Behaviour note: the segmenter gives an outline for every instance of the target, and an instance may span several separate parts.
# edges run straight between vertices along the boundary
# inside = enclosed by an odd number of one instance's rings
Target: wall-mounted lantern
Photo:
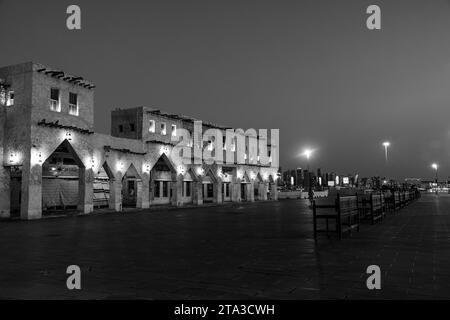
[[[185,174],[185,170],[184,166],[180,165],[179,167],[178,165],[178,171],[177,169],[178,173],[179,174],[183,175]]]
[[[17,164],[19,161],[19,157],[17,153],[15,152],[11,152],[10,154],[10,158],[9,162],[12,164]]]
[[[31,151],[30,159],[30,163],[32,166],[37,165],[42,165],[42,164],[44,160],[42,153],[38,148],[33,145],[33,149]]]
[[[161,146],[160,149],[160,154],[161,156],[164,152],[164,154],[168,154],[169,152],[169,147],[167,146]]]
[[[197,167],[196,171],[198,175],[201,175],[199,176],[203,175],[204,171],[204,169],[200,166],[198,167]]]

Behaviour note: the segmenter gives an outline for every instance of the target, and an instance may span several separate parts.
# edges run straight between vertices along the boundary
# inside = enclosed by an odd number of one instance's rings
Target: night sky
[[[183,0],[143,1],[36,1],[0,0],[0,66],[30,61],[39,62],[91,80],[97,85],[95,99],[95,127],[98,132],[109,133],[110,111],[117,107],[156,106],[170,113],[179,113],[234,127],[280,129],[280,161],[283,169],[305,167],[305,159],[300,155],[304,147],[317,149],[311,159],[311,166],[341,173],[359,173],[364,176],[379,175],[433,179],[432,162],[438,162],[442,179],[450,174],[450,3],[444,0],[400,1],[279,1],[212,0],[198,1]],[[69,31],[66,27],[66,7],[71,4],[79,4],[82,12],[82,31]],[[366,7],[372,4],[380,5],[382,12],[382,31],[369,31],[366,27]],[[389,162],[386,166],[381,142],[390,140]]]

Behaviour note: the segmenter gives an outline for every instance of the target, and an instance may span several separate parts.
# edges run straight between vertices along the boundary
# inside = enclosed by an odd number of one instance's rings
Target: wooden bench
[[[386,210],[386,205],[384,195],[380,193],[379,194],[372,193],[368,194],[357,194],[358,200],[358,207],[360,214],[360,218],[366,219],[370,220],[372,224],[381,219],[384,218]]]
[[[407,204],[408,203],[407,198],[407,193],[404,191],[401,192],[401,197],[402,207],[405,207]]]
[[[388,209],[387,206],[385,194],[381,191],[380,190],[381,200],[382,204],[383,216],[385,216],[387,212]]]
[[[408,205],[410,201],[409,197],[409,193],[408,191],[404,191],[404,206],[407,206]]]
[[[384,219],[385,213],[384,196],[381,194],[371,194],[370,197],[370,215],[372,224],[374,224],[376,221]]]
[[[394,197],[394,211],[396,210],[400,210],[401,206],[401,196],[399,191],[395,191],[393,195]]]
[[[418,197],[417,190],[410,190],[409,192],[409,196],[410,202],[411,202],[417,199]]]
[[[355,229],[359,232],[359,222],[360,222],[357,196],[340,196],[338,193],[334,204],[317,204],[315,199],[313,202],[313,212],[314,234],[314,239],[317,240],[317,233],[325,233],[328,235],[330,231],[337,233],[338,239],[342,239],[342,233],[350,232]],[[326,229],[318,229],[318,220],[325,220]],[[333,220],[335,223],[335,230],[329,230],[329,220]],[[319,213],[317,209],[326,209],[324,213]]]
[[[358,206],[360,217],[360,219],[364,219],[365,218],[370,214],[370,194],[358,193],[357,192]]]
[[[393,192],[385,191],[384,193],[383,191],[385,206],[385,211],[394,211],[395,209],[395,203],[394,196]]]
[[[420,197],[420,192],[417,190],[409,190],[405,192],[406,202],[406,204],[408,204],[412,202]]]

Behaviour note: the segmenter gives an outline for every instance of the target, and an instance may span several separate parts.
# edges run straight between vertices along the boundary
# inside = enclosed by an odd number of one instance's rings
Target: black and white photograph
[[[288,319],[286,309],[306,302],[396,300],[450,300],[450,1],[446,0],[258,0],[132,0],[126,1],[0,0],[0,249],[0,300],[140,301],[161,310],[170,319],[236,318]],[[328,307],[317,304],[315,313]]]

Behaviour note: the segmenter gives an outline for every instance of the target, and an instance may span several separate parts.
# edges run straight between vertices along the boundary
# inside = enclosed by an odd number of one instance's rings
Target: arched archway
[[[223,166],[222,169],[222,201],[225,202],[230,202],[232,201],[232,197],[233,189],[232,191],[233,182],[233,178],[236,174],[236,169],[235,167]]]
[[[138,198],[142,196],[141,194],[142,190],[142,179],[133,163],[128,168],[122,178],[122,203],[123,207],[130,207],[137,208]]]
[[[42,166],[42,215],[48,215],[62,211],[77,211],[78,208],[84,208],[85,166],[68,140],[64,140],[52,153],[44,162]]]
[[[105,208],[103,207],[115,208],[111,204],[111,190],[113,190],[113,185],[115,178],[113,172],[107,162],[108,161],[104,161],[103,164],[96,173],[94,178],[93,189],[93,204],[95,208]]]
[[[276,182],[273,176],[274,175],[269,175],[269,184],[267,194],[268,199],[272,200],[276,200],[278,199],[278,195],[277,186]]]
[[[149,182],[150,203],[154,205],[177,204],[177,172],[174,166],[167,156],[164,152],[158,159],[153,167],[150,172],[150,184]]]
[[[264,186],[263,180],[259,172],[258,172],[255,177],[254,182],[253,180],[254,198],[256,200],[263,200],[264,198],[262,194],[264,192],[262,187]]]
[[[180,175],[181,180],[180,183],[182,184],[181,193],[181,200],[182,204],[189,204],[194,202],[195,196],[195,188],[196,182],[197,184],[199,180],[192,168],[188,168],[188,169],[185,173]]]
[[[240,190],[240,197],[241,201],[251,201],[249,200],[253,197],[249,194],[249,188],[253,187],[252,186],[251,181],[246,171],[244,171],[244,172],[241,179]]]
[[[203,202],[218,202],[219,190],[218,191],[219,183],[219,179],[215,174],[211,168],[208,168],[205,172],[204,176],[202,178],[202,196]]]

